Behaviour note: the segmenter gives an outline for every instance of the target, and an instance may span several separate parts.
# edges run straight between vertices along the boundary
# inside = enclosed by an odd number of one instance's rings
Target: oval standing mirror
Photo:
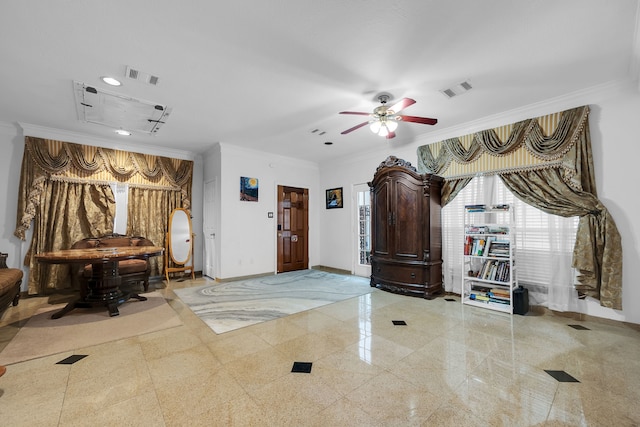
[[[178,264],[186,264],[190,257],[191,253],[191,221],[185,209],[175,209],[172,213],[169,222],[169,234],[168,243],[172,261]]]
[[[188,210],[181,208],[175,208],[171,214],[169,220],[167,238],[167,244],[168,248],[165,259],[165,270],[167,281],[169,281],[169,273],[176,272],[182,272],[190,270],[192,279],[194,278],[193,261],[193,237],[191,218]]]

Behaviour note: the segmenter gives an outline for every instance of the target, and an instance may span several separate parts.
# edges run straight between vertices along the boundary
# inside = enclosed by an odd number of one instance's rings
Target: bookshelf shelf
[[[474,205],[465,207],[464,224],[464,250],[462,278],[462,303],[507,313],[513,313],[513,292],[517,287],[515,259],[515,218],[512,206],[508,205]]]

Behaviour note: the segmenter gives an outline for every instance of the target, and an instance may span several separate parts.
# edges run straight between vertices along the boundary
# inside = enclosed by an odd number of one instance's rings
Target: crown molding
[[[531,104],[520,107],[500,113],[484,117],[462,124],[438,130],[423,136],[417,142],[416,147],[454,137],[465,135],[514,123],[519,121],[542,116],[593,103],[616,94],[627,93],[631,90],[638,91],[637,82],[632,79],[622,79],[608,82]]]
[[[99,138],[80,133],[35,125],[21,122],[17,122],[18,126],[22,129],[24,136],[31,136],[41,138],[101,147],[133,152],[187,160],[194,160],[199,156],[192,152],[148,145],[118,142],[106,139]]]
[[[294,165],[298,167],[304,167],[312,169],[319,169],[319,165],[317,163],[310,161],[282,155],[239,146],[229,143],[225,143],[219,142],[221,156],[222,155],[227,154],[244,154],[256,156],[261,158],[267,162],[270,168],[275,168],[279,164],[287,164]]]

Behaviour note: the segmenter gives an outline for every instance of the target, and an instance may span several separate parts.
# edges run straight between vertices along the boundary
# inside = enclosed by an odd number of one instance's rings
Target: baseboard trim
[[[636,331],[640,332],[640,324],[604,318],[577,312],[562,312],[549,309],[546,307],[538,305],[530,305],[528,316],[554,316],[561,317],[576,321],[591,321],[617,326],[624,325]],[[445,292],[445,296],[454,296],[460,298],[460,294],[453,292]]]
[[[322,271],[329,272],[337,274],[351,275],[351,271],[342,269],[335,268],[327,266],[319,265],[315,265],[317,266],[312,266],[311,269],[314,269]]]

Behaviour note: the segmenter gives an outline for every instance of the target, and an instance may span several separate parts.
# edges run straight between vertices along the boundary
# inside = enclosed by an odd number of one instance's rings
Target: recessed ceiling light
[[[105,76],[100,78],[107,84],[113,86],[120,86],[122,83],[118,80],[112,77]]]
[[[121,129],[119,129],[115,131],[117,134],[124,136],[130,136],[131,134],[131,132]]]

